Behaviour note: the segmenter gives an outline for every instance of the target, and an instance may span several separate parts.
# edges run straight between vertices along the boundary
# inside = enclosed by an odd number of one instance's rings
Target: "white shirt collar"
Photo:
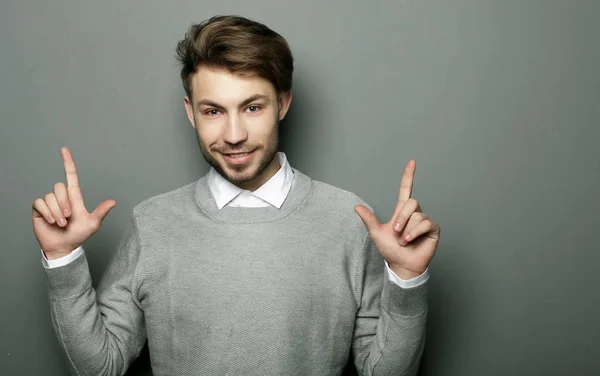
[[[282,205],[292,186],[294,175],[286,156],[283,152],[277,152],[280,164],[280,169],[264,184],[254,191],[245,190],[238,187],[223,177],[212,166],[208,175],[208,185],[219,209],[227,205],[233,206],[252,207],[268,206],[269,204],[279,209]]]

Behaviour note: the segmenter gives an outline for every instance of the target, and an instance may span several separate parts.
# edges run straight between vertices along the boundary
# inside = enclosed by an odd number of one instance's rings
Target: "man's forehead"
[[[210,99],[216,101],[236,102],[246,99],[248,96],[257,94],[271,97],[275,95],[274,89],[270,82],[256,75],[250,74],[246,74],[232,73],[226,70],[211,69],[202,67],[192,77],[192,88],[195,99]]]

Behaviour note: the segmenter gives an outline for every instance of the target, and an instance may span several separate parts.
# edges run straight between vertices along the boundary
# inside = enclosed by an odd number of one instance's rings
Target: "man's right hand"
[[[67,255],[85,242],[92,235],[99,230],[102,222],[109,212],[117,203],[113,200],[107,200],[101,203],[93,212],[89,213],[85,207],[73,158],[70,150],[65,146],[61,150],[67,182],[67,186],[61,182],[54,184],[54,192],[50,192],[33,202],[32,213],[32,220],[34,233],[48,260],[56,259]]]

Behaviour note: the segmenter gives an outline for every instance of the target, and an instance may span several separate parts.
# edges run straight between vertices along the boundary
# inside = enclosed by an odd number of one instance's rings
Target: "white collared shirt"
[[[208,174],[208,185],[219,209],[226,206],[245,207],[263,207],[271,205],[279,209],[290,191],[294,180],[294,174],[285,154],[282,152],[277,152],[277,157],[280,163],[280,168],[270,179],[254,191],[245,190],[238,187],[223,177],[212,166]],[[391,270],[385,261],[387,273],[390,280],[399,286],[405,288],[409,288],[418,286],[426,282],[428,278],[428,270],[426,270],[419,276],[408,280],[404,280],[400,278]],[[47,260],[42,250],[42,263],[45,268],[53,268],[66,265],[73,261],[83,253],[83,247],[80,246],[68,255],[54,260]]]

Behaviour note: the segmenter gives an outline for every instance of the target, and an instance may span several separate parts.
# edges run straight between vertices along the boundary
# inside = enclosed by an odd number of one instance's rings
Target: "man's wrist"
[[[404,268],[392,264],[388,264],[390,269],[395,274],[400,278],[404,280],[409,280],[417,277],[421,275],[423,272],[414,271],[408,270]]]
[[[55,260],[66,256],[72,253],[72,249],[71,251],[61,251],[49,252],[43,251],[44,255],[47,260]]]

